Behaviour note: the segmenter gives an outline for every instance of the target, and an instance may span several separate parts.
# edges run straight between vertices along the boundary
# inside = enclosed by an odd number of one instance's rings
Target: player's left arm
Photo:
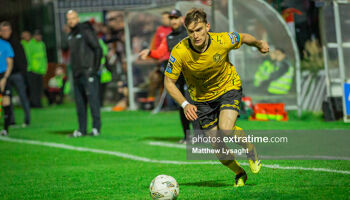
[[[245,33],[240,33],[241,37],[242,43],[247,44],[247,45],[257,47],[258,49],[261,53],[268,53],[269,51],[269,46],[267,42],[263,40],[258,40],[253,36],[249,34]]]

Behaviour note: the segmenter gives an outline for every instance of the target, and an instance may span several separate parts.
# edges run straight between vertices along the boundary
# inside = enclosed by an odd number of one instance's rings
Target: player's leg
[[[76,137],[78,137],[86,135],[87,121],[87,98],[84,89],[83,82],[81,79],[84,77],[74,78],[74,96],[76,107],[77,114],[78,118],[79,127],[79,131],[75,131],[71,136]]]
[[[238,144],[244,148],[248,149],[248,151],[247,156],[250,169],[252,173],[257,173],[260,171],[261,167],[261,162],[258,158],[258,157],[255,146],[252,144],[248,142],[239,142]],[[241,138],[246,137],[246,135],[243,130],[243,129],[237,126],[235,126],[234,129],[234,136],[238,137],[236,138]],[[242,139],[239,139],[239,141],[242,141]]]
[[[190,128],[190,124],[189,120],[187,120],[182,107],[180,107],[178,108],[179,112],[180,118],[183,131],[184,135],[184,136],[185,137],[178,142],[183,144],[186,143],[186,133]]]
[[[88,80],[85,85],[85,89],[86,91],[89,104],[92,117],[93,125],[92,133],[91,134],[92,136],[96,136],[100,135],[101,122],[100,113],[100,108],[99,89],[99,80],[96,75],[92,77],[89,77]]]
[[[219,118],[219,130],[223,132],[220,132],[224,134],[231,133],[232,135],[232,131],[235,125],[238,115],[238,111],[230,109],[223,109],[220,111]],[[234,154],[232,154],[232,156],[233,160],[227,160],[229,163],[229,168],[236,169],[236,176],[235,180],[234,187],[237,187],[244,186],[247,179],[247,175],[245,171],[244,170],[235,159]],[[227,145],[225,145],[225,148],[228,149]]]
[[[179,107],[179,110],[180,118],[183,130],[184,135],[184,139],[179,141],[181,142],[179,143],[185,143],[186,141],[186,133],[190,128],[190,122],[186,117],[184,113],[184,111],[182,107]],[[181,74],[179,78],[176,83],[177,88],[179,89],[182,95],[186,97],[187,95],[186,96],[185,84],[185,80],[182,74]]]
[[[11,123],[11,115],[10,100],[10,96],[8,95],[4,95],[2,99],[2,106],[4,110],[4,128],[1,132],[0,134],[6,136],[8,135],[8,130]]]
[[[20,99],[21,105],[22,103],[23,110],[25,114],[25,122],[24,120],[25,125],[29,125],[30,123],[30,106],[28,98],[26,92],[26,86],[24,80],[23,75],[19,73],[17,73],[10,76],[10,81],[12,85],[16,88]]]
[[[214,100],[210,102],[193,102],[197,107],[197,112],[199,123],[206,136],[215,137],[221,137],[219,130],[218,132],[218,127],[220,103],[218,103],[218,100]],[[215,154],[221,163],[227,167],[236,174],[236,180],[234,186],[243,186],[245,181],[247,178],[246,174],[243,169],[238,163],[235,159],[235,157],[233,154],[229,154],[223,153],[222,149],[228,149],[224,142],[212,142],[211,145],[214,149],[219,149],[221,153]]]
[[[229,98],[223,98],[221,107],[219,108],[221,109],[219,117],[219,128],[225,132],[222,132],[228,136],[235,136],[238,138],[246,137],[246,136],[243,130],[239,127],[235,126],[236,121],[239,114],[238,111],[239,111],[240,95],[240,91],[235,91],[235,90],[228,93],[227,96]],[[257,173],[260,171],[261,165],[261,161],[258,159],[255,147],[254,145],[248,142],[240,142],[241,143],[237,143],[244,148],[248,149],[248,153],[247,155],[250,168],[253,173]],[[242,139],[239,139],[239,141],[242,141]]]

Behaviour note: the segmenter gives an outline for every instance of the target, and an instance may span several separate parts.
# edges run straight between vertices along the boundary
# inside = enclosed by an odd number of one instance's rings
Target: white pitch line
[[[155,146],[171,147],[172,148],[186,149],[186,145],[184,144],[176,144],[170,143],[160,142],[156,142],[152,141],[147,143],[150,145]]]
[[[204,162],[197,162],[181,161],[159,160],[152,159],[133,155],[119,152],[102,150],[82,147],[78,147],[64,144],[48,142],[46,142],[31,140],[18,139],[0,136],[0,140],[10,142],[16,143],[29,144],[43,146],[70,150],[84,152],[89,152],[101,154],[111,155],[132,160],[145,162],[152,163],[169,164],[182,165],[191,165],[222,164],[219,162],[212,161]],[[350,174],[350,171],[338,170],[329,169],[325,168],[314,168],[294,167],[274,165],[263,165],[261,166],[268,168],[276,169],[293,170],[315,171],[326,172],[336,173],[343,174]],[[249,165],[246,163],[241,163],[241,165]]]
[[[348,157],[339,157],[333,156],[315,155],[289,155],[275,156],[265,155],[263,156],[259,156],[259,158],[268,160],[269,159],[311,159],[318,160],[316,159],[327,160],[350,160],[350,158]],[[172,148],[185,149],[187,148],[185,144],[178,144],[163,142],[159,142],[151,141],[147,143],[148,145],[155,146],[167,147]]]

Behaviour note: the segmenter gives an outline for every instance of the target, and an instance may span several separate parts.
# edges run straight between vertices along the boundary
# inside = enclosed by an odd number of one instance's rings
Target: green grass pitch
[[[149,190],[149,184],[154,177],[160,174],[166,174],[174,177],[180,185],[179,199],[319,199],[350,199],[350,161],[328,161],[262,160],[264,165],[278,165],[284,167],[322,168],[345,171],[349,173],[337,173],[321,171],[271,168],[263,167],[259,174],[255,175],[250,172],[247,165],[243,166],[248,174],[247,186],[240,188],[233,189],[234,174],[222,165],[166,164],[148,161],[153,160],[161,161],[165,160],[190,162],[186,158],[184,149],[158,146],[150,146],[147,142],[154,141],[176,143],[182,136],[178,112],[165,112],[154,115],[149,112],[136,111],[132,112],[102,112],[102,135],[98,137],[68,138],[67,135],[77,128],[77,122],[75,110],[71,104],[57,107],[32,110],[32,124],[26,128],[11,128],[9,138],[64,144],[71,146],[117,152],[147,159],[144,161],[120,156],[50,147],[46,146],[0,140],[0,199],[116,199],[127,200],[150,199]],[[342,122],[323,122],[321,118],[310,115],[304,115],[302,119],[298,119],[291,114],[291,120],[287,122],[253,122],[241,120],[237,124],[244,129],[350,129],[350,125]],[[15,113],[18,123],[22,121],[23,115],[22,110],[17,109]]]

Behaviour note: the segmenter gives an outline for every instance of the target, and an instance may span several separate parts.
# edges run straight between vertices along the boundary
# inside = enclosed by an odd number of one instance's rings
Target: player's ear
[[[207,22],[206,29],[208,33],[210,29],[210,24],[208,23]]]

